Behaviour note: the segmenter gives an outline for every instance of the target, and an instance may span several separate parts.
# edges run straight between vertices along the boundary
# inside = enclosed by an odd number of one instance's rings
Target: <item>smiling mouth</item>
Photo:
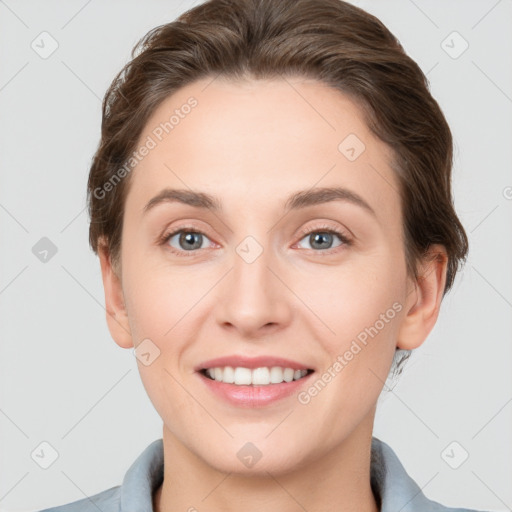
[[[206,378],[227,384],[232,384],[240,386],[264,386],[285,383],[299,380],[315,371],[311,369],[304,369],[296,370],[292,368],[278,367],[261,367],[252,369],[243,367],[236,367],[227,366],[203,369],[199,372]]]

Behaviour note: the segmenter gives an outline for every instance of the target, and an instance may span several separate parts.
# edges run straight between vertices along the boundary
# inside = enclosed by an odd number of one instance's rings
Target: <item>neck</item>
[[[176,510],[195,512],[205,509],[214,512],[234,512],[243,507],[244,512],[261,512],[269,510],[279,510],[283,512],[295,512],[300,509],[310,512],[340,512],[345,511],[380,512],[370,484],[370,458],[373,420],[366,427],[362,424],[340,444],[315,460],[286,473],[272,474],[267,471],[265,476],[250,476],[221,472],[207,464],[181,444],[165,426],[163,431],[164,457],[164,481],[153,497],[153,508],[155,512],[169,512]]]

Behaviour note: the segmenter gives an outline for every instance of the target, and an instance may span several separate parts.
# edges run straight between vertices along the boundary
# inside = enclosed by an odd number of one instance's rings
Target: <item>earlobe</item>
[[[106,245],[102,244],[98,250],[100,261],[105,298],[106,319],[109,330],[114,341],[122,348],[129,348],[133,347],[133,343],[128,320],[120,277],[115,272],[112,266],[111,258]]]
[[[402,349],[411,350],[417,348],[424,342],[436,323],[438,317],[446,281],[447,261],[447,254],[443,245],[435,244],[429,248],[419,271],[419,277],[414,284],[414,288],[408,295],[406,299],[406,315],[403,320],[398,336],[397,347]]]

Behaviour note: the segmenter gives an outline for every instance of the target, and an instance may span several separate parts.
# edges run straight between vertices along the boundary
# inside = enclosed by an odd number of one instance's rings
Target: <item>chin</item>
[[[245,460],[240,461],[236,455],[235,458],[228,458],[221,460],[205,460],[206,463],[215,469],[220,472],[247,477],[248,476],[270,478],[270,475],[275,476],[283,475],[292,471],[298,467],[299,463],[291,460],[283,454],[271,457],[262,454],[260,459],[255,458],[251,462],[246,454]]]
[[[303,464],[303,458],[296,448],[297,444],[289,439],[289,447],[277,437],[273,440],[265,439],[266,433],[258,438],[254,437],[250,440],[243,440],[239,437],[232,439],[228,443],[216,442],[210,439],[205,447],[196,453],[205,463],[218,471],[246,476],[250,475],[269,478],[269,473],[275,476],[285,474],[292,471]],[[302,446],[302,453],[305,448]],[[213,451],[212,446],[216,447]]]

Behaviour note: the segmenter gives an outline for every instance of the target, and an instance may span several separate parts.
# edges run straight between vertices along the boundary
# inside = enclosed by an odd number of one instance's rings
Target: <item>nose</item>
[[[285,284],[287,280],[269,249],[264,248],[261,254],[253,261],[243,251],[243,246],[241,251],[234,254],[232,270],[223,281],[220,300],[217,312],[218,321],[223,329],[231,330],[237,333],[238,337],[248,339],[257,339],[284,328],[290,323],[293,309],[291,303],[293,295]],[[249,252],[256,249],[252,246]]]

